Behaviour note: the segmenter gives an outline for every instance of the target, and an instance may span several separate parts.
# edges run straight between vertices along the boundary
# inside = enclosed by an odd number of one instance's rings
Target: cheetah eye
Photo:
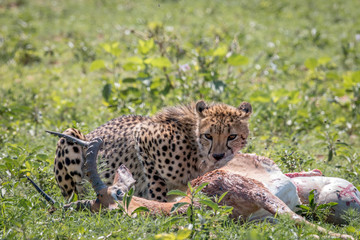
[[[116,193],[117,196],[121,196],[122,194],[122,192],[119,188]]]
[[[209,140],[212,140],[212,136],[209,134],[204,134],[204,137]]]
[[[229,141],[233,140],[237,138],[237,134],[232,134],[228,137],[228,141]]]

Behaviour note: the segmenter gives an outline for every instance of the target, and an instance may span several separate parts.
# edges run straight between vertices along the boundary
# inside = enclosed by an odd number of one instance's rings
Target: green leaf
[[[112,92],[112,84],[108,83],[103,87],[102,94],[103,98],[108,102]]]
[[[219,47],[213,52],[213,56],[225,56],[227,54],[228,48],[226,45],[224,45]]]
[[[107,52],[110,53],[111,49],[111,44],[109,43],[105,43],[101,44],[102,48]]]
[[[142,206],[137,208],[131,213],[134,214],[144,212],[149,212],[150,210],[146,207]]]
[[[140,98],[142,94],[142,93],[139,89],[139,88],[132,87],[128,87],[125,89],[120,91],[121,96],[124,96],[136,98]]]
[[[172,190],[167,193],[168,196],[171,195],[183,196],[187,196],[188,195],[184,192],[179,190]]]
[[[68,201],[68,203],[74,202],[78,201],[78,197],[77,193],[73,192]]]
[[[126,58],[126,62],[130,62],[136,64],[142,64],[144,60],[142,60],[144,59],[138,56],[134,56]]]
[[[348,146],[350,145],[344,142],[337,142],[334,144],[339,145]]]
[[[156,77],[158,78],[154,78],[150,86],[150,88],[151,90],[160,89],[163,87],[164,87],[164,79],[160,78]]]
[[[120,56],[122,51],[120,51],[122,50],[118,48],[114,48],[111,50],[111,54],[117,57],[119,57]]]
[[[49,157],[45,154],[38,154],[36,155],[37,159],[38,159],[42,161],[44,161]]]
[[[329,57],[322,57],[318,59],[319,66],[320,65],[324,65],[331,61],[331,58]]]
[[[224,197],[225,197],[228,192],[224,192],[219,198],[218,202],[219,204]]]
[[[115,42],[113,43],[107,43],[101,44],[101,45],[106,52],[111,54],[112,55],[117,57],[120,56],[121,52],[121,50],[119,48],[119,42]]]
[[[192,187],[190,182],[188,182],[187,186],[188,184],[188,187],[189,191],[190,189],[190,192],[193,192],[193,187]]]
[[[143,62],[143,59],[139,57],[135,56],[134,57],[130,57],[125,59],[125,64],[123,65],[123,69],[127,71],[138,71],[144,69],[145,66]]]
[[[170,212],[171,213],[175,212],[177,210],[181,207],[185,205],[186,205],[190,204],[186,202],[177,202],[179,203],[175,203],[172,208]]]
[[[217,211],[219,208],[219,206],[214,202],[210,200],[202,200],[198,201],[202,204],[203,204],[211,208],[215,211]]]
[[[205,187],[209,184],[209,182],[205,182],[203,183],[198,187],[196,188],[193,194],[194,195],[196,195],[198,193]]]
[[[168,233],[170,234],[164,233],[159,234],[155,235],[155,239],[164,240],[176,240],[176,237],[174,233]]]
[[[309,207],[305,205],[297,205],[297,207],[305,210],[310,211],[311,210],[310,207]]]
[[[150,22],[147,24],[148,28],[152,30],[153,31],[155,31],[160,28],[163,28],[163,23],[159,21],[153,21],[151,22]]]
[[[125,83],[135,83],[136,81],[136,79],[134,78],[126,78],[122,79],[122,82]]]
[[[231,56],[228,59],[228,63],[233,66],[237,66],[244,65],[248,64],[249,60],[247,57],[239,54],[235,54]]]
[[[335,80],[339,80],[340,78],[340,76],[335,72],[326,72],[326,78],[328,79]],[[342,90],[341,88],[340,90]],[[342,94],[341,96],[343,96]]]
[[[312,206],[314,205],[315,195],[315,189],[314,189],[310,191],[308,199],[309,201],[309,205]]]
[[[252,92],[249,100],[250,102],[267,103],[271,102],[271,98],[270,94],[267,94],[269,93],[263,91],[257,90]]]
[[[352,226],[348,226],[346,229],[347,232],[351,233],[355,233],[356,232],[356,228]]]
[[[222,206],[222,213],[230,213],[231,214],[233,210],[233,207],[229,206]]]
[[[105,64],[104,60],[96,60],[92,62],[89,69],[91,70],[89,71],[94,71],[105,68]]]
[[[149,64],[153,66],[153,67],[162,68],[166,67],[167,68],[171,66],[171,63],[169,59],[164,57],[160,57],[156,58],[149,58],[144,61],[147,64]]]
[[[132,188],[126,193],[125,197],[126,195],[125,199],[126,197],[126,203],[125,201],[126,205],[126,209],[130,208],[129,207],[129,205],[132,199],[134,192],[134,188]]]
[[[250,97],[251,102],[265,103],[269,103],[271,101],[270,97],[266,96],[254,96]]]
[[[126,71],[136,71],[141,69],[141,67],[139,65],[131,63],[126,63],[121,67]]]
[[[25,165],[27,169],[25,170],[30,171],[32,169],[31,165],[29,161],[27,161],[26,160]]]
[[[139,64],[143,64],[143,59],[139,57],[135,56],[131,57],[126,58],[126,62],[128,63]]]
[[[318,210],[323,209],[328,207],[328,205],[326,204],[321,204],[317,206],[316,210]]]
[[[167,219],[163,225],[169,227],[170,227],[174,224],[178,222],[184,218],[181,217],[171,217]]]
[[[138,49],[141,54],[145,55],[149,53],[149,51],[153,49],[154,47],[154,41],[152,38],[146,41],[142,40],[140,40],[138,42]]]
[[[180,229],[176,235],[176,240],[183,240],[189,238],[192,231],[189,229],[181,229],[181,231]]]
[[[360,83],[360,71],[356,71],[352,73],[352,81],[355,83]]]
[[[333,151],[331,148],[328,153],[328,161],[327,159],[328,162],[332,160],[333,156]]]
[[[308,69],[313,70],[318,66],[318,62],[317,59],[313,58],[310,58],[306,59],[306,60],[304,64]]]
[[[331,203],[321,204],[317,207],[318,210],[326,208],[330,208],[330,207],[338,205],[338,203],[334,202],[329,202]]]
[[[327,140],[325,136],[323,135],[318,134],[314,137],[320,140],[326,141]]]
[[[339,204],[336,202],[330,202],[326,204],[329,206],[335,206]]]

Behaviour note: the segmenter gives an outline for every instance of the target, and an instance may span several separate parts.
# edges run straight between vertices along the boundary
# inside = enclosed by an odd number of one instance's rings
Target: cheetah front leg
[[[161,176],[160,178],[160,174],[152,168],[145,168],[147,178],[148,182],[148,197],[150,200],[154,200],[163,202],[167,202],[167,198],[166,197],[168,190],[165,181]]]
[[[149,158],[148,154],[145,153],[143,148],[139,147],[138,150],[138,157],[143,167],[143,171],[144,171],[147,182],[147,199],[159,201],[163,202],[167,202],[167,198],[166,198],[168,190],[165,180],[163,179],[157,170],[155,170],[154,165],[154,160],[150,158]]]

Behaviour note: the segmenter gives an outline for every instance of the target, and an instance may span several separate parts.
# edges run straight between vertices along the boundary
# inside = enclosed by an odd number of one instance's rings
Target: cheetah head
[[[232,158],[236,152],[243,148],[246,144],[249,133],[248,120],[252,112],[252,108],[250,103],[244,102],[237,108],[223,104],[217,104],[207,105],[203,100],[196,103],[196,111],[198,119],[197,132],[197,140],[201,153],[205,156],[204,161],[207,166],[211,165],[220,166],[224,164]]]

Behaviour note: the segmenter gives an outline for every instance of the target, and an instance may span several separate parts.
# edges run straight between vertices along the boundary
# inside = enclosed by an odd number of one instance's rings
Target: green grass
[[[319,168],[328,176],[342,177],[360,187],[359,137],[360,125],[360,19],[358,15],[360,1],[264,1],[160,1],[86,1],[0,0],[0,169],[1,199],[0,237],[5,239],[18,238],[34,239],[43,238],[75,239],[102,238],[153,238],[156,234],[174,232],[189,225],[185,217],[175,223],[164,217],[149,217],[127,218],[119,213],[55,212],[52,216],[47,213],[48,206],[24,179],[24,174],[29,174],[60,203],[64,201],[55,183],[52,171],[56,139],[45,134],[44,130],[62,131],[72,125],[86,133],[110,119],[120,115],[133,113],[151,115],[163,107],[202,99],[223,102],[235,106],[246,100],[253,105],[254,112],[250,122],[251,138],[244,152],[252,152],[273,158],[285,172]],[[240,225],[223,216],[214,217],[210,216],[203,230],[197,217],[195,238],[310,239],[314,229],[293,227],[293,223],[282,218],[277,226],[266,223]],[[359,238],[360,221],[352,220],[349,226],[333,226],[322,222],[318,224],[334,231],[347,233]],[[178,66],[187,66],[187,71],[180,71]],[[89,192],[87,196],[93,198],[94,194]]]

